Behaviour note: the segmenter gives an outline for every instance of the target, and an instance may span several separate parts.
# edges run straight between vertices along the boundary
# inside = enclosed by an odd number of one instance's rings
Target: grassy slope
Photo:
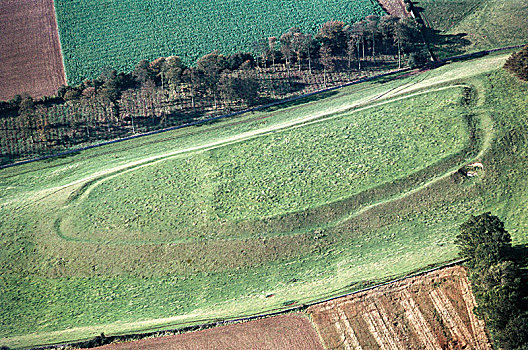
[[[2,335],[11,337],[1,342],[13,347],[87,337],[103,331],[107,334],[197,322],[217,317],[236,316],[278,307],[287,300],[310,301],[343,290],[354,289],[367,283],[405,274],[425,266],[454,258],[456,253],[452,241],[458,224],[471,214],[491,209],[505,220],[517,243],[527,242],[526,187],[526,131],[520,125],[526,125],[526,87],[502,72],[493,72],[505,58],[486,57],[477,61],[449,65],[421,76],[382,85],[374,83],[353,87],[318,102],[238,118],[235,125],[223,128],[232,121],[146,138],[81,153],[70,158],[32,164],[13,169],[5,169],[0,174],[2,200],[0,210],[2,277],[0,302]],[[471,115],[484,135],[477,140],[482,152],[478,158],[486,167],[477,179],[469,180],[449,172],[462,159],[447,160],[444,167],[430,167],[421,173],[366,192],[368,197],[356,197],[314,215],[322,221],[327,216],[338,218],[336,224],[326,227],[314,227],[301,234],[245,240],[205,240],[190,244],[124,245],[68,242],[55,235],[54,222],[57,210],[80,183],[60,190],[46,189],[88,177],[95,172],[122,165],[146,157],[164,153],[173,148],[202,144],[265,126],[273,126],[322,111],[340,110],[360,101],[365,102],[398,84],[402,93],[457,83],[469,84],[477,96],[469,105],[459,104],[460,113]],[[392,113],[404,118],[407,106],[402,103],[400,112],[396,104]],[[197,128],[203,133],[199,140],[191,135]],[[417,190],[408,192],[407,179]],[[269,292],[276,294],[271,298],[262,298]],[[346,212],[339,212],[340,207],[351,209]],[[365,210],[365,203],[375,203]],[[270,118],[253,120],[262,116]]]
[[[206,0],[135,0],[131,1],[93,0],[55,0],[65,66],[69,84],[76,84],[84,79],[97,77],[103,67],[111,67],[121,71],[130,71],[140,59],[153,59],[163,56],[179,55],[188,63],[194,62],[197,58],[214,50],[227,54],[235,51],[252,50],[254,41],[273,36],[279,36],[293,26],[297,26],[306,31],[314,33],[319,25],[329,20],[340,20],[352,22],[371,14],[382,14],[382,10],[375,1],[367,0],[346,1],[342,0],[328,0],[323,3],[317,0],[285,1],[230,0],[226,1]]]
[[[453,35],[449,39],[443,38],[452,43],[459,44],[458,48],[462,52],[451,52],[453,48],[445,47],[437,44],[437,50],[441,57],[464,52],[472,52],[501,47],[528,43],[528,3],[524,0],[421,0],[416,4],[424,9],[423,16],[432,28],[445,35]],[[470,41],[464,44],[464,40]]]
[[[399,177],[405,177],[454,154],[461,151],[467,143],[468,135],[457,103],[460,99],[461,88],[454,88],[409,98],[408,110],[398,101],[377,108],[339,114],[303,127],[279,131],[256,138],[205,151],[188,152],[158,163],[101,180],[90,187],[72,203],[66,214],[64,234],[74,238],[116,242],[127,241],[160,241],[173,242],[205,239],[253,237],[256,231],[240,228],[235,233],[231,227],[238,221],[253,221],[317,207],[345,198]],[[422,121],[433,113],[438,113],[426,129]],[[431,101],[442,101],[441,113],[437,112],[438,104]],[[418,113],[412,109],[417,105],[424,106]],[[261,232],[266,236],[275,232]]]

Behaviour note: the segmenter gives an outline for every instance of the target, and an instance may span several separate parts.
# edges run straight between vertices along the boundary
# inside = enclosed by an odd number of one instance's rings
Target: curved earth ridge
[[[380,184],[347,198],[343,198],[321,206],[331,208],[342,204],[351,198],[363,198],[368,197],[368,193],[395,183],[410,182],[409,186],[402,192],[390,193],[386,198],[378,198],[372,203],[362,203],[357,206],[348,208],[336,219],[323,223],[309,223],[292,230],[282,231],[275,229],[270,231],[266,230],[260,237],[271,237],[302,234],[311,230],[331,228],[341,224],[371,209],[388,202],[401,199],[411,195],[430,185],[451,175],[476,155],[472,150],[478,147],[474,143],[474,139],[470,137],[470,143],[463,150],[405,177]],[[366,103],[347,108],[339,112],[332,112],[318,118],[308,117],[293,124],[289,123],[285,126],[279,125],[245,133],[228,139],[201,146],[170,152],[153,160],[149,159],[143,163],[135,164],[127,168],[110,173],[99,178],[89,180],[80,187],[72,192],[64,210],[72,204],[82,200],[99,185],[106,181],[141,168],[180,156],[184,153],[202,152],[266,135],[273,132],[278,132],[298,127],[322,122],[341,117],[343,113],[350,111],[355,112],[373,108],[389,103],[433,92],[456,88],[472,88],[468,85],[462,84],[457,84],[408,94],[404,96],[384,99],[385,101],[374,104],[368,104],[391,92],[386,92],[371,99]],[[146,244],[185,243],[194,241],[197,239],[147,240],[120,240],[116,242],[72,237],[65,234],[61,228],[62,216],[55,221],[54,228],[58,236],[65,240],[85,243],[142,245]],[[285,214],[287,216],[305,216],[309,209]],[[418,173],[426,173],[427,181],[412,179]],[[244,239],[249,238],[246,236],[222,238],[222,240]],[[265,220],[281,220],[285,218],[281,215],[274,217]],[[391,90],[401,90],[405,88],[406,84]],[[434,172],[439,169],[444,172],[439,174]],[[476,130],[470,130],[470,134],[474,134]],[[395,96],[401,95],[396,92]]]

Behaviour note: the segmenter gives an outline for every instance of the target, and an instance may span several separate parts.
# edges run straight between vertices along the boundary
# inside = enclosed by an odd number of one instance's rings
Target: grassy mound
[[[466,123],[459,108],[462,87],[420,95],[406,100],[404,107],[399,101],[355,112],[346,112],[320,119],[308,125],[274,132],[250,139],[203,151],[186,152],[138,169],[130,169],[99,180],[83,189],[63,215],[62,234],[75,239],[106,242],[111,241],[173,242],[276,234],[278,232],[246,232],[247,223],[286,214],[319,207],[359,193],[392,180],[405,177],[460,151],[469,143]],[[422,121],[434,113],[434,117],[426,127]],[[417,111],[413,110],[416,105],[424,106]],[[236,224],[245,222],[244,228]]]
[[[0,171],[0,270],[1,343],[12,347],[86,338],[102,333],[109,334],[167,328],[278,309],[291,300],[306,303],[456,258],[456,248],[452,242],[460,224],[471,214],[489,210],[503,218],[517,245],[528,242],[526,126],[527,87],[499,69],[507,57],[491,56],[472,61],[455,63],[422,74],[384,83],[377,81],[340,90],[321,99],[241,116],[234,119],[125,142],[61,158]],[[234,229],[212,238],[195,231],[191,241],[170,241],[184,236],[176,230],[154,231],[170,210],[179,210],[175,198],[187,197],[203,205],[181,224],[190,226],[203,217],[216,225],[221,213]],[[127,212],[139,211],[145,223],[117,232],[107,229],[112,223],[123,228]],[[254,200],[268,185],[279,193],[277,206]],[[474,169],[478,176],[468,177],[457,169],[475,161],[483,163],[483,169]],[[105,222],[100,231],[93,228],[83,215],[98,214],[92,223]],[[388,159],[395,162],[378,174],[372,166]],[[209,211],[215,197],[231,204]],[[315,166],[326,172],[321,178],[305,169]],[[226,181],[207,188],[193,191],[193,186],[210,186],[213,179]],[[135,191],[118,192],[125,184]],[[157,205],[143,205],[143,201],[156,201]],[[262,176],[268,181],[250,181]],[[163,191],[167,197],[159,198],[157,192]]]

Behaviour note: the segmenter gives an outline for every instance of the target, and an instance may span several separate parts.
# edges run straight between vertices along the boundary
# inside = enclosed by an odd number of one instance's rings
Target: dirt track
[[[0,6],[0,100],[9,100],[16,94],[27,93],[35,98],[55,93],[58,87],[65,83],[65,77],[54,9],[53,0],[1,0]]]
[[[436,271],[422,276],[415,277],[357,294],[312,306],[308,310],[323,341],[325,348],[334,349],[455,349],[491,349],[483,322],[477,319],[473,313],[475,302],[470,290],[464,268],[456,266]]]
[[[402,18],[408,17],[409,13],[407,12],[403,3],[401,0],[377,0],[378,2],[382,7],[384,9],[391,15]]]

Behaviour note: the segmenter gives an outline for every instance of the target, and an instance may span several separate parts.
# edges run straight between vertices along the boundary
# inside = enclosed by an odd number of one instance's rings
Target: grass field
[[[477,51],[502,47],[510,45],[519,45],[528,43],[528,3],[523,0],[420,0],[416,6],[423,8],[422,15],[431,28],[446,36],[435,44],[438,54],[442,57],[460,53]],[[443,45],[443,40],[450,45]],[[429,41],[434,40],[430,36]]]
[[[279,36],[290,28],[296,26],[307,32],[315,33],[318,27],[323,23],[330,20],[339,20],[353,22],[371,14],[382,14],[382,8],[373,0],[356,0],[352,1],[332,0],[322,3],[316,0],[286,1],[200,0],[185,0],[176,2],[168,0],[101,1],[91,0],[57,0],[55,3],[67,76],[69,84],[76,84],[87,78],[96,78],[104,67],[111,67],[121,71],[129,71],[142,59],[152,60],[159,57],[177,55],[182,57],[186,63],[191,64],[198,58],[214,50],[227,54],[237,51],[253,50],[253,42],[273,36]]]
[[[68,157],[0,170],[0,242],[4,248],[0,253],[0,314],[1,344],[17,347],[87,338],[102,333],[111,334],[167,328],[282,308],[293,301],[305,303],[456,258],[453,241],[458,225],[470,215],[489,210],[502,217],[516,244],[528,242],[526,129],[527,87],[499,69],[507,57],[503,55],[456,63],[394,81],[376,81],[350,87],[317,98],[198,127],[188,128],[85,151]],[[477,160],[485,165],[476,178],[467,178],[456,172],[461,166]],[[90,217],[101,226],[97,230],[89,223]]]

